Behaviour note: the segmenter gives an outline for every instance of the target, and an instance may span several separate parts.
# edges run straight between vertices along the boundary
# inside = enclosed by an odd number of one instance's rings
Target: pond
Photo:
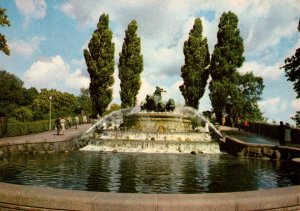
[[[220,153],[216,154],[180,154],[144,153],[106,153],[94,151],[77,151],[75,152],[54,154],[34,155],[29,154],[13,156],[9,157],[9,164],[0,167],[0,181],[8,183],[27,185],[33,185],[67,189],[76,190],[109,192],[128,193],[210,193],[243,191],[300,185],[300,172],[292,166],[290,162],[242,158]]]

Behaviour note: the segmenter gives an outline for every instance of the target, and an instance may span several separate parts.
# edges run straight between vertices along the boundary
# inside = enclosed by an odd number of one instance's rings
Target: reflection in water
[[[300,175],[299,168],[287,162],[261,160],[255,159],[245,159],[224,154],[199,154],[195,155],[187,154],[167,154],[135,153],[106,153],[81,151],[65,154],[41,155],[20,155],[9,158],[9,164],[4,166],[0,167],[0,181],[17,184],[47,186],[58,188],[93,191],[135,193],[191,193],[240,191],[255,190],[263,188],[271,188],[288,186],[300,184]]]

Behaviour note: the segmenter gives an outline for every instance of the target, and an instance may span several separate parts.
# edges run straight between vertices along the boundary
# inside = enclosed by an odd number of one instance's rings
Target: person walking
[[[76,117],[75,115],[75,119],[74,117],[75,121],[76,130],[78,128],[79,120],[78,114]]]
[[[280,125],[278,127],[278,134],[279,144],[282,146],[286,145],[285,144],[285,132],[286,126],[282,123],[284,122],[280,121]]]
[[[290,143],[291,141],[291,127],[289,123],[286,123],[285,126],[285,143],[288,143],[286,142]]]
[[[60,135],[61,124],[60,121],[60,117],[58,117],[57,119],[56,117],[55,123],[57,131],[57,135]]]
[[[63,116],[62,116],[60,120],[61,128],[61,129],[62,134],[60,135],[64,135],[65,128],[65,124],[66,122]]]

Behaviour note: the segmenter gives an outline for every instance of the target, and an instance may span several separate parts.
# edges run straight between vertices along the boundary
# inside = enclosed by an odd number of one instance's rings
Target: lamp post
[[[49,131],[51,131],[51,105],[52,97],[50,94],[49,98],[50,104],[50,111],[49,124]]]

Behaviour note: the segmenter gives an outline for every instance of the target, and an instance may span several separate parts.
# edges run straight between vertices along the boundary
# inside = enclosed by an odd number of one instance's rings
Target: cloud
[[[64,91],[71,89],[79,90],[81,87],[87,88],[89,84],[89,78],[85,77],[80,69],[76,69],[74,72],[70,72],[70,68],[69,64],[65,62],[61,56],[57,55],[49,58],[40,59],[33,63],[30,67],[24,74],[24,83],[26,87],[46,88],[51,89],[56,89]]]
[[[232,0],[222,1],[214,0],[210,1],[200,0],[193,0],[187,1],[175,0],[171,3],[168,1],[160,1],[156,0],[146,1],[129,0],[119,1],[118,4],[108,0],[103,0],[100,5],[94,1],[68,0],[60,5],[59,8],[65,15],[77,21],[80,26],[91,27],[95,27],[98,19],[101,14],[105,12],[110,15],[110,23],[114,32],[114,40],[116,44],[116,52],[117,58],[124,38],[124,33],[129,23],[132,19],[136,19],[139,27],[138,33],[141,38],[142,52],[144,56],[144,70],[146,75],[155,77],[159,73],[168,77],[180,74],[180,69],[184,61],[183,50],[183,43],[186,40],[196,17],[201,17],[203,25],[203,35],[207,37],[210,51],[211,54],[217,41],[217,34],[219,19],[223,12],[232,11],[238,15],[239,21],[239,28],[244,39],[245,51],[245,55],[261,55],[257,57],[260,58],[263,54],[265,60],[272,59],[272,53],[270,47],[274,51],[279,44],[281,39],[285,37],[289,37],[296,32],[296,27],[300,10],[292,1],[286,2],[278,0],[272,2],[252,0],[248,1],[244,0]],[[274,80],[278,79],[281,73],[278,69],[279,65],[273,66],[267,66],[267,61],[262,62],[258,60],[257,63],[251,62],[244,64],[244,68],[250,68],[260,76]],[[208,11],[212,11],[215,16],[209,20],[205,19],[203,14]],[[270,58],[265,57],[266,53]]]
[[[287,111],[288,107],[288,102],[286,101],[282,101],[280,97],[274,97],[276,98],[271,98],[261,101],[258,102],[258,104],[261,110],[265,115],[263,116],[276,116],[276,115],[284,112]]]
[[[27,56],[29,57],[33,55],[34,53],[39,52],[40,52],[40,46],[42,42],[46,40],[46,38],[44,37],[35,36],[30,39],[23,41],[25,40],[15,40],[10,42],[9,45],[10,46],[13,53],[15,53],[14,52],[23,56]]]
[[[263,63],[260,63],[256,61],[250,61],[248,62],[244,62],[243,66],[240,69],[239,67],[239,72],[244,74],[251,71],[255,76],[259,76],[263,78],[264,79],[274,80],[278,80],[284,71],[281,69],[279,64],[276,64],[272,66],[268,66]]]
[[[296,99],[294,100],[293,100],[291,104],[292,106],[296,111],[300,111],[300,99]]]
[[[17,7],[19,11],[25,18],[23,25],[25,27],[27,27],[30,22],[35,19],[43,19],[46,15],[47,4],[46,4],[45,0],[25,0],[27,1],[21,0],[15,0],[16,4]]]

